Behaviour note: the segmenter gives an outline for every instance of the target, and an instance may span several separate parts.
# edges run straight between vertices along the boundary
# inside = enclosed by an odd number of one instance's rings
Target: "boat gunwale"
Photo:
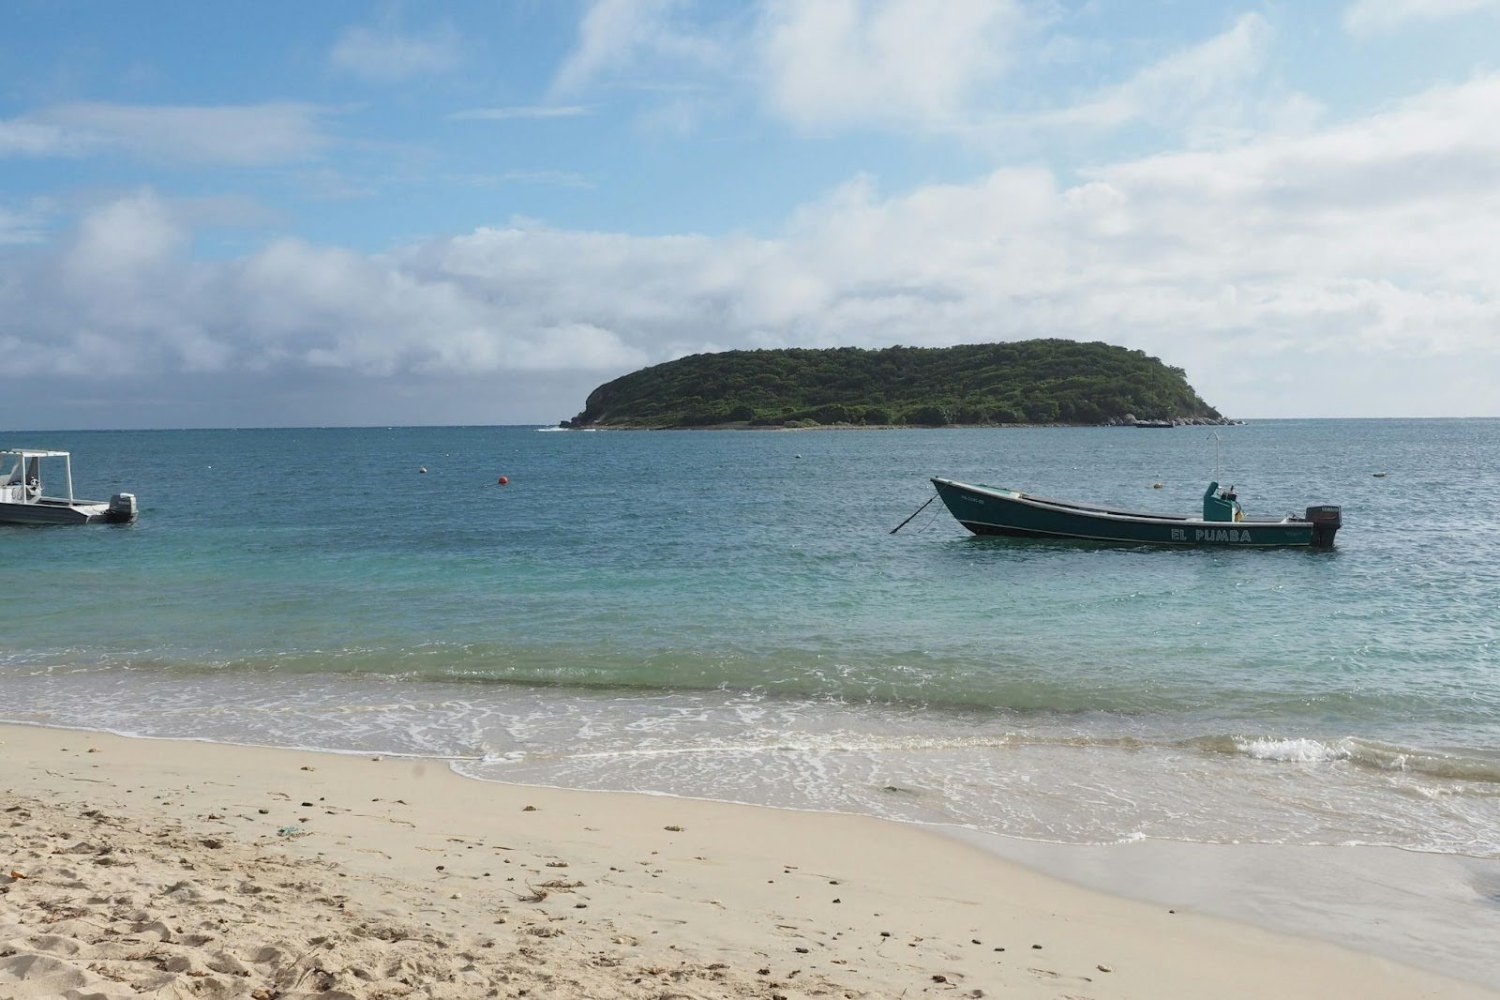
[[[80,498],[71,501],[66,498],[46,496],[38,496],[32,501],[22,504],[0,501],[0,507],[37,507],[78,509],[97,508],[101,511],[109,510],[110,501],[93,500]]]

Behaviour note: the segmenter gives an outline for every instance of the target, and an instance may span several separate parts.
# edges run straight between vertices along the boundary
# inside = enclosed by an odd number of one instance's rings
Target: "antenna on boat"
[[[1212,436],[1215,442],[1216,458],[1215,481],[1223,483],[1222,462],[1222,443],[1220,435],[1217,431],[1213,431]]]

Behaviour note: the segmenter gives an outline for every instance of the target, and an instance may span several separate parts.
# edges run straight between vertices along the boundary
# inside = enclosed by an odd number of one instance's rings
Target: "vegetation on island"
[[[1185,372],[1143,352],[1097,342],[1039,339],[1026,341],[931,348],[918,347],[742,350],[694,355],[643,369],[599,386],[588,397],[584,409],[565,427],[680,428],[716,426],[801,427],[825,425],[903,425],[1104,424],[1140,421],[1217,422],[1223,418],[1188,385]]]

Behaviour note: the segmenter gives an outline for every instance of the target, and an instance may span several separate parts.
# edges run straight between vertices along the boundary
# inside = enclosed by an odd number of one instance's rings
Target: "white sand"
[[[461,998],[938,997],[1201,998],[1265,997],[1456,998],[1500,996],[1484,988],[1368,955],[1207,916],[1079,889],[920,828],[849,816],[788,812],[648,796],[571,792],[480,783],[453,775],[441,762],[331,755],[162,741],[13,726],[0,730],[0,996],[84,998]]]

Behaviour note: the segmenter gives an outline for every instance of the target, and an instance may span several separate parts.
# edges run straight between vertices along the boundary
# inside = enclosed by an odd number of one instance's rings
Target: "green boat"
[[[980,534],[1178,546],[1218,546],[1256,548],[1283,547],[1333,548],[1335,535],[1342,523],[1339,506],[1321,505],[1307,507],[1304,516],[1288,515],[1279,519],[1246,517],[1232,488],[1221,490],[1218,482],[1211,482],[1204,494],[1202,517],[1119,510],[1045,498],[1002,487],[970,484],[934,476],[931,481],[952,515],[970,531]]]

